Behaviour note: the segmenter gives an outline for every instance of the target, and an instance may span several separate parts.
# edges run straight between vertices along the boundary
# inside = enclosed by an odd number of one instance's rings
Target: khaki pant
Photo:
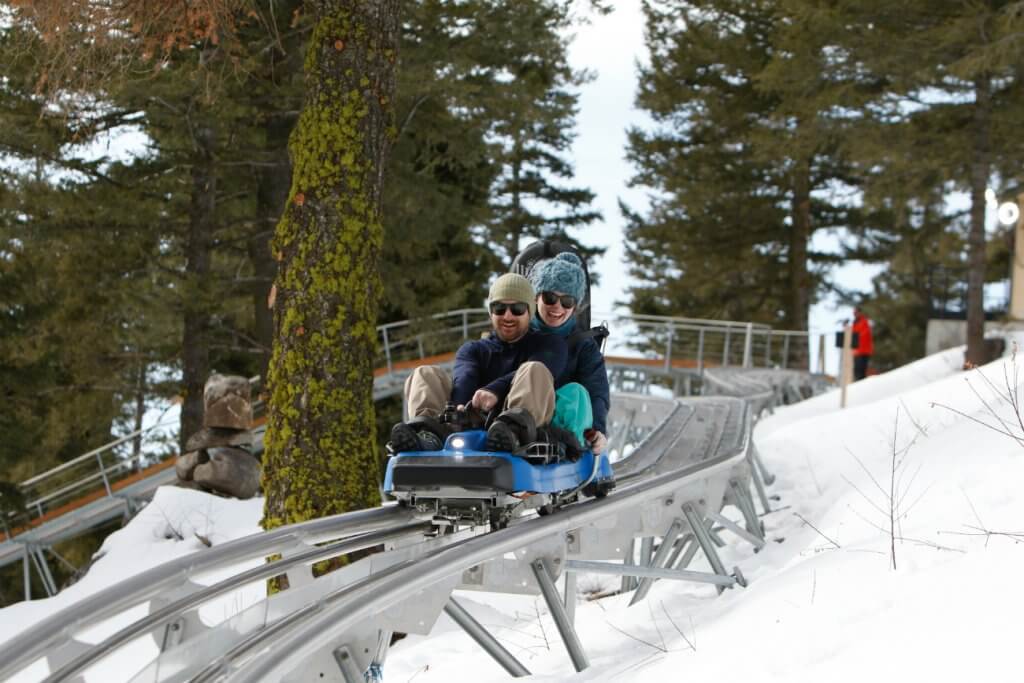
[[[554,412],[555,398],[552,374],[541,362],[530,361],[523,364],[517,369],[508,395],[502,409],[523,408],[531,415],[538,426],[548,424]],[[404,391],[408,417],[424,416],[439,417],[450,397],[453,382],[446,370],[433,366],[416,367],[406,381]]]

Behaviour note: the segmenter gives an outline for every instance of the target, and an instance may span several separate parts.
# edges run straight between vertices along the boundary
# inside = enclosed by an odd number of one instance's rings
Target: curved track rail
[[[723,530],[759,548],[765,541],[750,489],[752,484],[767,512],[764,478],[750,438],[754,414],[748,402],[737,398],[656,399],[648,396],[616,394],[609,429],[612,447],[631,453],[615,465],[619,489],[605,499],[572,504],[547,517],[525,517],[500,532],[468,528],[440,537],[423,536],[426,523],[411,511],[393,505],[294,525],[236,540],[153,569],[84,599],[5,643],[0,678],[8,678],[45,658],[49,681],[77,681],[92,666],[142,637],[154,640],[161,654],[132,679],[139,681],[232,680],[332,680],[358,683],[369,666],[381,658],[392,631],[426,633],[444,610],[513,675],[524,675],[526,669],[460,607],[452,595],[453,589],[538,594],[546,599],[576,669],[583,670],[589,662],[572,626],[572,602],[559,596],[553,581],[565,574],[567,594],[574,594],[574,573],[580,571],[621,574],[624,589],[635,589],[634,602],[643,598],[654,579],[701,581],[723,588],[745,583],[738,570],[727,572],[715,550]],[[286,574],[290,587],[212,626],[199,619],[200,606],[247,584]],[[84,641],[82,632],[145,602],[149,613],[92,646]],[[385,550],[319,577],[312,573],[313,562],[381,544]],[[696,572],[685,569],[697,552],[703,552],[713,572]],[[201,575],[233,569],[233,575],[207,586],[197,582]],[[739,523],[721,514],[729,505],[740,512]],[[282,559],[262,565],[270,554]]]

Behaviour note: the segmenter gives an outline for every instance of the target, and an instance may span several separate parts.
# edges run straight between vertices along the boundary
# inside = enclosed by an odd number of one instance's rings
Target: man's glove
[[[478,389],[474,394],[471,400],[471,405],[481,412],[488,413],[498,404],[498,397],[493,393],[484,389]]]

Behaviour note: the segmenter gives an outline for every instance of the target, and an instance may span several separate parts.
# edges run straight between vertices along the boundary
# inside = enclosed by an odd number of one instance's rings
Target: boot
[[[395,423],[391,431],[391,437],[388,447],[392,453],[412,451],[434,451],[442,449],[444,441],[451,432],[450,427],[433,418],[421,416],[406,422]]]
[[[514,408],[505,411],[497,417],[488,430],[485,449],[491,451],[501,451],[514,452],[536,440],[536,427],[534,419],[524,408]]]

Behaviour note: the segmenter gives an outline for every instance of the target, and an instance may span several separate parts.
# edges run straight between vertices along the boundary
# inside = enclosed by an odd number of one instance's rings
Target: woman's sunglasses
[[[504,315],[506,311],[511,310],[512,314],[517,317],[526,314],[529,309],[528,304],[520,302],[510,303],[495,302],[490,304],[490,310],[492,314],[500,317]]]
[[[571,309],[575,307],[577,302],[575,297],[568,295],[558,295],[554,292],[546,291],[541,293],[541,298],[544,304],[550,306],[554,305],[558,301],[564,309]]]

